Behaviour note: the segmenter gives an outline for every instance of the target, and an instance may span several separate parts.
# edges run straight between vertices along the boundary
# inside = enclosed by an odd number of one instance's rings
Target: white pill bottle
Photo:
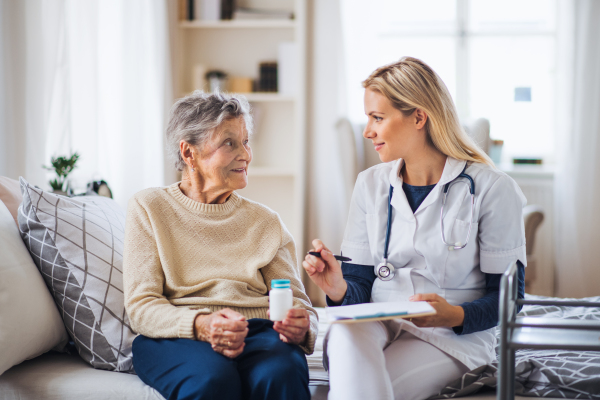
[[[270,320],[275,321],[281,321],[286,318],[287,313],[293,306],[293,294],[290,288],[290,281],[287,279],[277,279],[271,281],[271,290],[269,294],[269,300]]]

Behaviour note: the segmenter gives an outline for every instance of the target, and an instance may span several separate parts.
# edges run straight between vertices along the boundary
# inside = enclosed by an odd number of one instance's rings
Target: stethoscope
[[[443,188],[443,197],[440,215],[441,233],[442,242],[447,246],[449,251],[463,249],[468,243],[470,236],[474,213],[475,185],[472,177],[465,172],[467,167],[466,165],[461,174],[451,181],[445,184]],[[471,215],[468,232],[464,244],[458,242],[453,244],[447,242],[444,233],[444,208],[450,187],[456,183],[463,183],[469,186],[469,190],[471,195]],[[388,262],[388,252],[392,218],[392,210],[391,201],[393,194],[393,186],[390,185],[387,215],[387,223],[385,245],[383,257],[383,261],[375,268],[375,273],[380,280],[384,281],[388,281],[394,278],[396,272],[394,266]],[[465,178],[470,182],[460,181],[457,180],[461,178]]]

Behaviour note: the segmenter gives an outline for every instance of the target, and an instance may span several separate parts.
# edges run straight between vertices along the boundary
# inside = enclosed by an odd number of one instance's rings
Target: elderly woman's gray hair
[[[217,127],[224,121],[240,117],[244,118],[248,133],[252,134],[253,122],[250,112],[250,105],[244,96],[235,94],[226,94],[218,92],[212,93],[205,93],[201,91],[195,91],[194,93],[178,100],[171,108],[169,122],[166,133],[167,143],[167,153],[174,162],[177,170],[182,171],[186,166],[180,152],[180,144],[182,140],[197,148],[201,148],[214,132]]]

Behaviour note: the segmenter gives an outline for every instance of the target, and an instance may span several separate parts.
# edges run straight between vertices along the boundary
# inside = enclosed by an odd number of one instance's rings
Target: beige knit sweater
[[[206,314],[227,307],[249,318],[266,318],[269,304],[268,295],[271,279],[289,279],[294,297],[294,307],[308,309],[310,316],[310,327],[306,342],[301,347],[309,354],[313,352],[317,331],[317,316],[306,294],[299,276],[294,241],[277,214],[265,206],[241,197],[234,192],[224,204],[207,204],[197,202],[185,196],[177,183],[165,188],[152,188],[139,192],[129,201],[126,221],[123,272],[125,305],[133,330],[151,338],[193,338],[193,321],[198,314]]]

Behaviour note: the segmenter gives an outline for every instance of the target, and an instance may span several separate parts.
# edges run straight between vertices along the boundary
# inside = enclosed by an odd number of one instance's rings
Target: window
[[[377,67],[397,60],[402,56],[412,56],[424,60],[441,76],[453,97],[461,119],[485,117],[490,120],[491,138],[504,140],[503,161],[508,162],[514,157],[542,157],[546,163],[554,159],[556,54],[557,40],[557,0],[505,0],[501,2],[478,0],[422,0],[418,2],[403,0],[378,0],[367,3],[360,0],[341,1],[349,116],[355,123],[365,123],[361,83]]]

